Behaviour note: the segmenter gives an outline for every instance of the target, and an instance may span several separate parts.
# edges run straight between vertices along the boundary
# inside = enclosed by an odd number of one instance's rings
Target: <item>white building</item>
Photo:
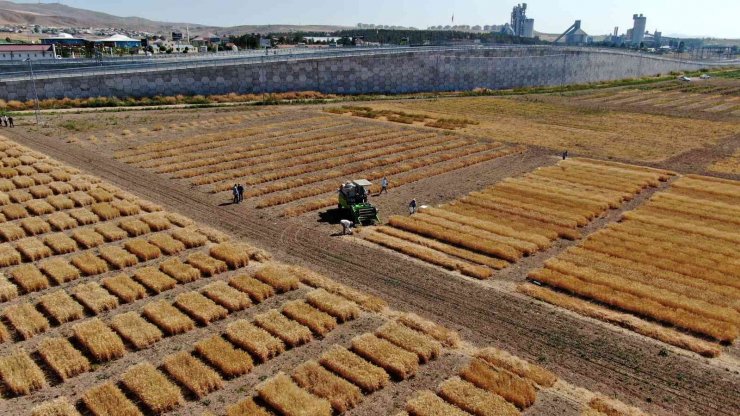
[[[34,60],[51,59],[56,59],[56,51],[54,45],[40,45],[18,44],[4,44],[0,46],[0,61],[22,61],[28,59]]]

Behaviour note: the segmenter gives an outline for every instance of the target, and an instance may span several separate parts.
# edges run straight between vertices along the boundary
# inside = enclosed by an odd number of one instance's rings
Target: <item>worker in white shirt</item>
[[[352,236],[353,232],[351,228],[353,224],[350,220],[344,219],[343,219],[339,222],[342,226],[342,235],[346,235],[348,234]]]

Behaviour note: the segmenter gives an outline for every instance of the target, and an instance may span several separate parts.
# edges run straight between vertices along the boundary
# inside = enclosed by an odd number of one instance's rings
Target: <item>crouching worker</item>
[[[342,235],[352,235],[353,233],[352,229],[351,228],[353,224],[350,220],[344,219],[343,219],[339,222],[342,226]]]

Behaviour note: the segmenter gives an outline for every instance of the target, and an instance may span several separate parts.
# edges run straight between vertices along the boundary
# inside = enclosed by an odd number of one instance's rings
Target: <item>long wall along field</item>
[[[350,412],[429,414],[516,414],[562,396],[574,388],[546,370],[494,347],[479,348],[461,340],[457,333],[418,316],[389,309],[381,299],[344,286],[310,270],[273,261],[268,253],[183,217],[19,145],[3,140],[2,197],[2,280],[0,284],[0,372],[3,414],[60,415],[124,415],[210,412],[227,415],[329,415]],[[625,405],[584,389],[576,401],[569,392],[570,406],[577,411],[594,412]],[[418,390],[409,384],[417,375],[424,379],[440,380]]]

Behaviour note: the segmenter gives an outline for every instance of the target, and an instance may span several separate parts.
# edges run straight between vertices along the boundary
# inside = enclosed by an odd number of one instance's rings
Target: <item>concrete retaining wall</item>
[[[317,59],[311,58],[264,63],[234,64],[212,64],[162,70],[149,68],[133,71],[106,70],[99,73],[57,77],[43,76],[36,79],[39,98],[81,98],[101,96],[138,97],[161,95],[177,95],[280,92],[313,90],[328,93],[400,93],[430,91],[470,90],[479,87],[494,89],[585,83],[646,76],[682,70],[695,70],[719,65],[613,51],[592,49],[531,47],[521,48],[422,51],[391,54],[345,56]],[[7,100],[28,100],[34,96],[30,79],[0,80],[0,98]]]

